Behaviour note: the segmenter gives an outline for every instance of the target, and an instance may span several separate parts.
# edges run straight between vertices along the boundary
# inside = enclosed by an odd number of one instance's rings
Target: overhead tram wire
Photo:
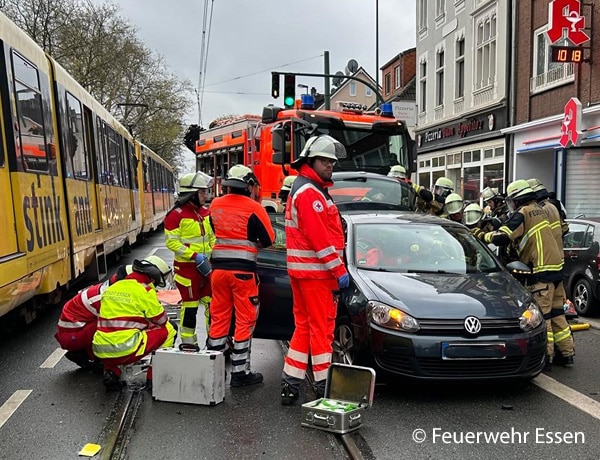
[[[202,30],[201,51],[199,69],[199,75],[197,93],[196,91],[198,106],[198,121],[200,126],[202,126],[202,116],[201,112],[204,92],[204,85],[206,73],[210,40],[210,34],[212,23],[213,5],[215,0],[210,0],[210,15],[208,12],[209,0],[205,0],[204,5]],[[208,33],[207,30],[207,17],[208,19]]]
[[[296,64],[301,63],[318,58],[323,57],[323,53],[319,55],[310,57],[284,64],[254,72],[252,73],[239,76],[229,79],[204,85],[204,88],[218,85],[229,82],[234,81],[253,76],[263,73],[276,70],[285,67]]]

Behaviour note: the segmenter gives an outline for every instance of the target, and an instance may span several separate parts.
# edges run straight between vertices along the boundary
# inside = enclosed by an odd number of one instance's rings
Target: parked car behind
[[[563,238],[565,264],[564,269],[565,289],[567,296],[573,303],[578,314],[587,315],[599,312],[600,288],[599,276],[600,256],[600,217],[592,217],[577,219],[568,219],[569,231]]]
[[[388,373],[422,380],[472,380],[510,378],[533,378],[543,369],[546,344],[546,332],[542,314],[529,293],[499,262],[487,247],[478,240],[463,226],[441,218],[409,212],[386,211],[371,213],[346,211],[342,215],[346,236],[345,256],[351,279],[350,287],[339,293],[339,307],[334,340],[334,362],[370,365]],[[292,300],[286,269],[284,224],[272,216],[278,243],[275,247],[259,251],[259,264],[261,307],[254,338],[290,339],[293,329]]]

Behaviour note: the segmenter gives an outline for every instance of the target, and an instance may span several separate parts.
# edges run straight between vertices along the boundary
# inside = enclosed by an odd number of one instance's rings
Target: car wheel
[[[333,349],[332,362],[352,365],[355,361],[355,341],[353,331],[350,322],[347,318],[343,318],[338,321],[334,332]]]
[[[572,301],[578,314],[585,315],[591,313],[595,306],[596,300],[595,296],[587,279],[583,278],[577,280],[572,289]]]

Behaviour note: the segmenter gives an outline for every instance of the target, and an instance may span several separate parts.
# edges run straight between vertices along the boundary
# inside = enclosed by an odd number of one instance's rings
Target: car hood
[[[520,316],[530,296],[528,292],[507,272],[503,271],[492,273],[470,274],[459,274],[397,273],[357,270],[356,277],[364,283],[363,293],[371,300],[377,300],[388,305],[398,307],[416,318],[450,319],[463,318],[468,315],[491,318],[514,318]]]

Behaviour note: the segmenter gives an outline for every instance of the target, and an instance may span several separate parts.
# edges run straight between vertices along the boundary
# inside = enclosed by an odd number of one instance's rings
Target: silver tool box
[[[207,405],[215,405],[220,403],[224,400],[225,386],[225,361],[223,353],[219,351],[201,350],[203,351],[171,348],[162,348],[155,351],[152,358],[152,399],[163,401]]]
[[[372,368],[340,364],[330,364],[324,397],[304,404],[301,411],[302,418],[301,425],[305,427],[309,427],[340,434],[344,434],[360,428],[364,422],[365,410],[372,406],[375,382],[375,372]]]

